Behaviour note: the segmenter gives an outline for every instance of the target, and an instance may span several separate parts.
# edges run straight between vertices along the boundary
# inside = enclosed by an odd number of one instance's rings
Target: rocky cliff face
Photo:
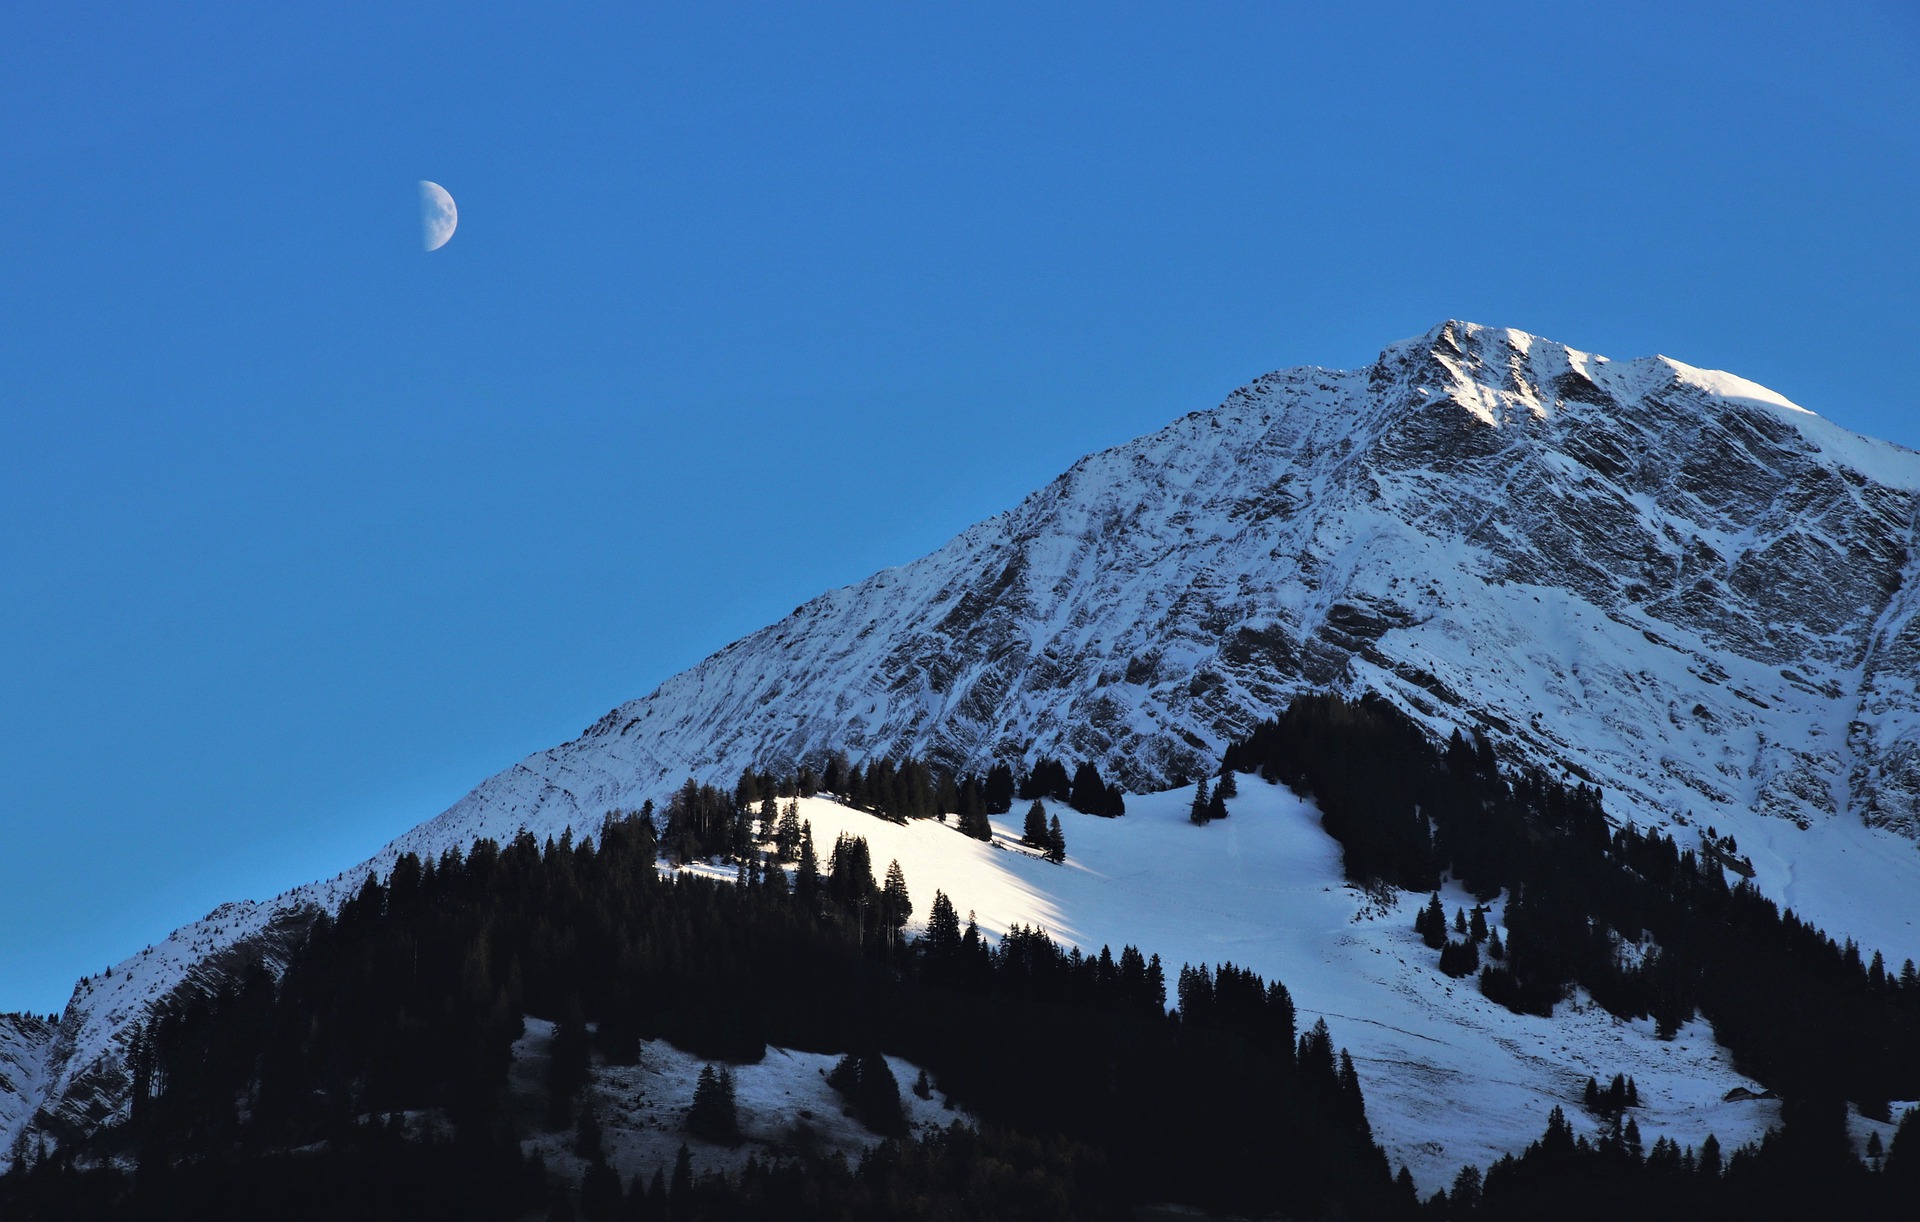
[[[1483,726],[1507,754],[1599,782],[1643,822],[1758,808],[1805,825],[1844,814],[1914,833],[1920,824],[1917,594],[1910,587],[1920,455],[1849,434],[1752,383],[1658,357],[1617,363],[1523,334],[1450,321],[1357,371],[1293,370],[1270,375],[1153,435],[1087,458],[1011,511],[974,527],[931,556],[818,598],[597,722],[579,740],[523,761],[421,830],[422,844],[519,826],[580,825],[690,774],[725,780],[744,766],[786,766],[840,745],[856,757],[911,751],[963,768],[1043,752],[1092,760],[1139,790],[1214,766],[1220,747],[1303,688],[1381,691],[1436,728]]]
[[[599,720],[578,739],[515,764],[369,863],[494,837],[592,828],[607,810],[661,796],[687,776],[729,782],[745,766],[782,768],[841,747],[856,758],[912,751],[962,769],[1044,754],[1092,761],[1136,791],[1215,768],[1221,747],[1306,688],[1380,692],[1436,730],[1482,727],[1506,756],[1600,784],[1615,816],[1690,830],[1711,823],[1762,840],[1791,823],[1810,837],[1759,863],[1762,882],[1833,928],[1850,929],[1861,893],[1886,916],[1856,927],[1893,957],[1920,953],[1920,887],[1881,859],[1909,841],[1855,836],[1864,825],[1920,836],[1920,601],[1914,552],[1920,455],[1846,432],[1751,382],[1658,357],[1616,362],[1513,331],[1449,322],[1354,371],[1298,369],[1271,374],[1154,434],[1087,458],[1009,511],[969,529],[931,556],[824,595]],[[130,960],[111,985],[83,983],[50,1052],[41,1105],[71,1119],[92,1113],[129,1019],[217,949],[251,944],[303,906],[336,904],[365,869],[175,934],[169,953]],[[1827,842],[1858,857],[1807,854]]]

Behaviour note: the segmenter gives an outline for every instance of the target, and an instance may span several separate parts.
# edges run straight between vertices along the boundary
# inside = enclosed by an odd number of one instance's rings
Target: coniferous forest
[[[1505,930],[1487,928],[1483,909],[1448,917],[1435,894],[1414,922],[1448,975],[1473,975],[1486,996],[1519,1012],[1545,1014],[1576,984],[1619,1018],[1651,1018],[1668,1035],[1697,1014],[1708,1019],[1743,1071],[1766,1083],[1785,1100],[1782,1128],[1760,1147],[1699,1167],[1700,1152],[1640,1148],[1637,1130],[1595,1145],[1575,1140],[1559,1120],[1523,1158],[1505,1160],[1463,1187],[1469,1203],[1453,1213],[1516,1218],[1552,1199],[1557,1213],[1591,1204],[1599,1217],[1627,1207],[1691,1216],[1703,1193],[1742,1191],[1720,1200],[1757,1216],[1792,1216],[1791,1203],[1912,1200],[1920,1178],[1920,1112],[1905,1117],[1881,1178],[1852,1155],[1844,1129],[1846,1103],[1875,1119],[1889,1120],[1889,1100],[1920,1098],[1920,976],[1910,960],[1895,971],[1782,911],[1746,879],[1727,884],[1741,864],[1723,849],[1706,858],[1657,833],[1610,825],[1597,789],[1502,771],[1484,737],[1435,745],[1403,714],[1376,697],[1306,696],[1225,752],[1228,769],[1260,774],[1315,799],[1327,831],[1342,844],[1346,874],[1355,883],[1431,892],[1445,873],[1484,901],[1504,896]],[[1649,940],[1654,948],[1631,961],[1620,950]],[[1591,1181],[1593,1192],[1568,1195],[1565,1183]]]
[[[692,1177],[657,1201],[649,1186],[582,1188],[578,1208],[598,1217],[925,1217],[1108,1217],[1140,1201],[1174,1200],[1234,1212],[1377,1210],[1412,1203],[1369,1134],[1358,1079],[1323,1025],[1298,1033],[1286,988],[1227,965],[1180,972],[1181,1014],[1170,1014],[1163,966],[1134,947],[1087,956],[1020,928],[991,943],[936,893],[925,937],[906,942],[858,837],[840,840],[827,871],[815,866],[809,832],[791,879],[764,854],[743,855],[737,883],[660,873],[654,819],[636,812],[610,819],[597,839],[539,845],[527,837],[426,863],[403,857],[385,884],[373,879],[334,917],[319,916],[278,979],[261,967],[167,1011],[141,1038],[131,1117],[85,1147],[25,1163],[0,1183],[6,1218],[432,1217],[517,1218],[576,1208],[574,1196],[521,1151],[501,1098],[523,1014],[557,1023],[548,1122],[565,1123],[591,1057],[630,1062],[641,1040],[660,1038],[717,1061],[754,1061],[768,1045],[853,1053],[848,1087],[865,1116],[886,1112],[864,1067],[880,1049],[917,1061],[981,1126],[895,1139],[852,1169],[833,1159],[756,1164],[734,1179]],[[426,1109],[446,1116],[451,1137],[423,1141],[389,1118]],[[104,1158],[133,1170],[98,1170]]]
[[[1736,1210],[1752,1218],[1894,1208],[1920,1194],[1920,1122],[1908,1116],[1887,1148],[1863,1163],[1845,1138],[1845,1101],[1884,1118],[1888,1099],[1920,1095],[1920,981],[1832,941],[1665,837],[1609,826],[1597,791],[1502,771],[1484,740],[1435,745],[1386,704],[1307,697],[1227,751],[1222,773],[1195,793],[1193,822],[1223,818],[1239,774],[1255,773],[1313,796],[1355,882],[1432,893],[1446,874],[1504,908],[1445,911],[1435,892],[1414,923],[1445,970],[1516,1010],[1545,1014],[1576,984],[1620,1016],[1653,1017],[1665,1031],[1703,1013],[1746,1071],[1781,1092],[1783,1126],[1756,1146],[1730,1151],[1641,1141],[1631,1080],[1589,1084],[1585,1106],[1602,1127],[1590,1140],[1555,1109],[1537,1142],[1423,1201],[1372,1140],[1360,1077],[1323,1022],[1301,1031],[1286,987],[1229,964],[1166,969],[1148,947],[1084,954],[1024,928],[990,941],[943,894],[915,898],[896,864],[880,874],[860,836],[818,847],[792,799],[824,786],[884,819],[958,816],[964,834],[1029,799],[1028,843],[1057,860],[1066,847],[1042,797],[1112,816],[1124,808],[1090,765],[958,779],[910,758],[787,776],[745,774],[732,794],[688,781],[663,808],[613,814],[591,839],[479,845],[427,862],[406,856],[333,915],[319,915],[277,973],[261,964],[164,1008],[137,1040],[131,1114],[87,1141],[23,1158],[0,1182],[0,1217],[29,1219],[288,1218],[1101,1218],[1166,1201],[1232,1217],[1694,1217]],[[830,1082],[881,1143],[855,1165],[819,1155],[750,1160],[739,1175],[695,1174],[688,1159],[622,1185],[577,1099],[595,1061],[629,1064],[655,1038],[714,1061],[695,1094],[693,1137],[724,1142],[736,1131],[730,1065],[757,1061],[770,1044],[842,1055]],[[574,1184],[522,1152],[523,1122],[503,1105],[512,1047],[529,1015],[556,1024],[543,1123],[551,1131],[577,1125],[586,1178]],[[907,1133],[885,1052],[915,1062],[979,1124]],[[658,864],[727,855],[737,864],[733,883],[661,870]],[[1618,947],[1650,938],[1657,949],[1626,967]],[[446,1121],[429,1132],[400,1119],[425,1112]],[[924,903],[925,934],[907,938],[908,917]]]

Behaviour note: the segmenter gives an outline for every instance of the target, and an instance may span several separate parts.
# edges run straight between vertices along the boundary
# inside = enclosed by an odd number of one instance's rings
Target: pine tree
[[[1218,820],[1227,818],[1229,814],[1224,795],[1220,789],[1216,788],[1210,798],[1207,809],[1207,817],[1208,821]]]
[[[981,795],[979,787],[970,780],[963,788],[957,827],[962,834],[977,840],[991,842],[993,833],[988,811],[992,810],[992,800]],[[1009,771],[1007,783],[1010,791],[1011,783]]]
[[[581,1216],[588,1222],[610,1222],[619,1217],[623,1198],[619,1177],[607,1162],[603,1153],[597,1151],[583,1175],[581,1185]]]
[[[984,799],[987,815],[1010,813],[1016,789],[1012,768],[1003,763],[996,763],[989,769],[984,785]]]
[[[716,1144],[734,1144],[738,1139],[736,1092],[734,1077],[730,1068],[723,1065],[716,1074],[713,1065],[705,1065],[700,1073],[687,1119],[687,1131],[700,1139]]]
[[[902,869],[896,859],[890,861],[882,894],[882,913],[885,924],[894,931],[903,928],[911,917],[912,907]]]
[[[1477,1167],[1467,1164],[1458,1172],[1453,1183],[1450,1198],[1452,1217],[1469,1217],[1478,1210],[1481,1198],[1481,1175]]]
[[[1454,978],[1463,978],[1479,970],[1479,958],[1477,949],[1470,940],[1447,940],[1441,951],[1439,966],[1443,973]]]
[[[1441,949],[1446,943],[1446,927],[1443,907],[1436,891],[1432,896],[1421,916],[1422,925],[1419,929],[1425,943],[1430,949]]]
[[[1095,814],[1104,814],[1108,804],[1106,787],[1093,763],[1083,761],[1074,775],[1069,792],[1068,803],[1071,808],[1082,813]]]
[[[1049,822],[1045,856],[1048,860],[1057,864],[1064,862],[1066,855],[1066,843],[1062,827],[1058,815],[1053,815]]]
[[[1190,822],[1196,825],[1203,825],[1210,820],[1210,796],[1207,780],[1203,777],[1196,787],[1189,813]]]
[[[958,952],[961,940],[960,928],[956,910],[942,891],[937,891],[930,909],[926,941],[929,952],[937,958],[948,959]]]
[[[674,1212],[684,1212],[688,1206],[692,1185],[692,1169],[690,1148],[683,1142],[677,1153],[668,1191],[668,1199]]]
[[[809,821],[802,824],[799,848],[799,859],[794,882],[794,898],[802,907],[810,910],[818,904],[821,889],[818,863]]]
[[[1704,1140],[1700,1148],[1696,1163],[1696,1171],[1701,1179],[1711,1181],[1719,1179],[1722,1172],[1723,1161],[1721,1148],[1714,1134],[1709,1134]]]
[[[878,1051],[870,1050],[862,1054],[846,1054],[827,1076],[827,1083],[848,1099],[859,1119],[871,1130],[884,1136],[898,1136],[906,1131],[905,1113],[899,1095],[898,1084],[883,1056]]]
[[[1222,800],[1238,797],[1237,774],[1235,770],[1223,764],[1216,787],[1216,792]]]
[[[1486,908],[1482,905],[1476,905],[1471,913],[1469,923],[1469,934],[1476,943],[1487,941],[1490,932],[1486,917]]]
[[[1047,842],[1047,815],[1044,805],[1036,798],[1026,814],[1023,831],[1022,842],[1030,847],[1045,849]]]
[[[869,1050],[860,1060],[858,1104],[863,1120],[870,1129],[884,1136],[899,1136],[906,1132],[905,1115],[897,1082],[884,1057],[877,1050]]]
[[[789,800],[782,809],[775,834],[775,846],[778,859],[783,863],[793,862],[798,856],[801,838],[801,824],[797,800]]]

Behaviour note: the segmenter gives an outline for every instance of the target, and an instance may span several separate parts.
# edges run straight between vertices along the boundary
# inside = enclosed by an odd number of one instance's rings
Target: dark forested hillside
[[[1738,875],[1737,846],[1710,836],[1704,858],[1661,835],[1610,825],[1598,790],[1502,770],[1484,740],[1433,744],[1383,702],[1307,697],[1227,751],[1221,775],[1195,792],[1193,822],[1223,818],[1241,773],[1256,772],[1314,797],[1356,883],[1432,891],[1449,875],[1497,906],[1447,914],[1435,893],[1415,922],[1444,970],[1513,1009],[1547,1015],[1574,984],[1620,1016],[1651,1016],[1666,1031],[1702,1012],[1745,1067],[1787,1099],[1781,1130],[1737,1152],[1642,1142],[1631,1081],[1589,1088],[1601,1135],[1580,1138],[1557,1110],[1532,1148],[1460,1177],[1423,1205],[1373,1141],[1358,1071],[1322,1020],[1301,1031],[1288,989],[1232,964],[1167,967],[1141,947],[1085,954],[1023,927],[988,940],[944,893],[914,898],[896,864],[881,880],[862,836],[817,846],[792,797],[825,780],[885,820],[957,814],[967,835],[1025,794],[1116,815],[1122,806],[1094,769],[1046,766],[956,780],[911,759],[784,778],[747,774],[731,793],[688,782],[663,809],[613,814],[591,840],[485,842],[427,863],[408,856],[331,916],[318,916],[278,977],[257,966],[163,1009],[137,1040],[131,1115],[85,1142],[23,1157],[0,1182],[0,1215],[10,1219],[313,1218],[1098,1218],[1165,1201],[1236,1216],[1519,1217],[1802,1217],[1817,1207],[1885,1211],[1920,1189],[1920,1120],[1863,1163],[1847,1145],[1843,1098],[1884,1117],[1889,1099],[1920,1095],[1919,982],[1779,911]],[[756,1061],[770,1045],[845,1055],[829,1081],[881,1142],[857,1165],[798,1151],[751,1159],[737,1175],[697,1174],[687,1160],[624,1184],[608,1165],[593,1117],[575,1105],[595,1063],[632,1063],[646,1040],[665,1040],[723,1066],[701,1076],[688,1137],[723,1142],[735,1133],[729,1064]],[[585,1176],[561,1177],[525,1151],[527,1117],[504,1105],[514,1047],[528,1015],[555,1024],[540,1124],[575,1135]],[[884,1052],[917,1064],[979,1123],[907,1132]],[[731,856],[732,882],[658,865]],[[928,913],[923,936],[904,936],[913,911]],[[1058,837],[1056,818],[1029,835]]]
[[[1697,1013],[1706,1016],[1744,1070],[1792,1098],[1853,1100],[1865,1114],[1886,1118],[1888,1100],[1920,1098],[1920,981],[1911,960],[1895,970],[1785,913],[1742,876],[1735,849],[1709,831],[1710,855],[1679,848],[1671,837],[1608,823],[1600,792],[1583,784],[1563,785],[1535,772],[1503,772],[1484,739],[1435,745],[1385,701],[1305,696],[1225,753],[1229,767],[1262,774],[1315,798],[1327,830],[1342,843],[1349,878],[1427,892],[1447,873],[1483,899],[1506,895],[1503,954],[1479,967],[1480,986],[1489,997],[1519,1011],[1549,1014],[1568,986],[1579,985],[1617,1016],[1651,1017],[1668,1033]],[[1452,942],[1443,931],[1430,945],[1473,946],[1488,936]],[[1620,951],[1650,940],[1653,948],[1630,958]]]
[[[1359,1080],[1323,1025],[1299,1034],[1287,990],[1229,965],[1180,972],[1181,1015],[1169,1015],[1162,965],[1133,947],[1087,956],[1020,928],[991,945],[938,894],[925,938],[903,943],[858,839],[842,839],[821,875],[808,834],[792,880],[760,853],[742,854],[736,883],[659,874],[654,823],[635,813],[609,820],[597,841],[481,845],[427,864],[405,858],[385,885],[371,879],[337,917],[319,919],[279,981],[258,970],[169,1011],[141,1037],[133,1116],[82,1151],[71,1149],[0,1181],[8,1217],[104,1216],[515,1217],[540,1208],[553,1189],[539,1166],[523,1159],[500,1098],[523,1013],[557,1022],[550,1119],[564,1122],[590,1057],[630,1061],[641,1039],[663,1038],[713,1059],[755,1060],[768,1042],[813,1050],[884,1049],[924,1065],[985,1127],[904,1140],[853,1173],[805,1160],[687,1187],[674,1216],[748,1216],[777,1198],[784,1216],[838,1216],[855,1200],[885,1216],[919,1216],[900,1200],[946,1200],[955,1216],[1104,1216],[1132,1201],[1171,1200],[1245,1212],[1407,1205],[1367,1127]],[[422,1111],[445,1117],[451,1137],[416,1141],[383,1118]],[[130,1175],[74,1169],[105,1157],[138,1168]],[[646,1193],[616,1193],[622,1209],[648,1209]],[[792,1212],[794,1199],[815,1199],[818,1213]],[[1009,1177],[1006,1158],[1030,1167]]]

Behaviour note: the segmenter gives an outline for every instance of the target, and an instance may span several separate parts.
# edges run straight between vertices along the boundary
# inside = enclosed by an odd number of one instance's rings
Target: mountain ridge
[[[1158,431],[1086,457],[1012,508],[970,527],[930,555],[820,596],[599,719],[577,739],[523,759],[355,869],[263,904],[232,906],[79,988],[46,1056],[38,1101],[0,1111],[14,1135],[40,1110],[53,1128],[94,1124],[115,1111],[115,1062],[139,1013],[209,961],[343,900],[366,873],[409,851],[431,856],[481,837],[590,831],[607,810],[662,796],[687,776],[727,783],[744,767],[785,768],[836,747],[858,758],[911,752],[960,769],[1044,754],[1092,761],[1134,791],[1169,787],[1216,767],[1221,747],[1302,690],[1376,691],[1438,734],[1477,728],[1511,758],[1604,786],[1614,817],[1664,826],[1696,842],[1707,823],[1739,834],[1763,885],[1820,923],[1900,956],[1919,954],[1920,822],[1920,593],[1915,593],[1920,454],[1854,435],[1748,381],[1656,356],[1618,363],[1520,332],[1447,321],[1350,372],[1306,367],[1270,373]],[[1886,914],[1863,914],[1854,890],[1885,900]]]

